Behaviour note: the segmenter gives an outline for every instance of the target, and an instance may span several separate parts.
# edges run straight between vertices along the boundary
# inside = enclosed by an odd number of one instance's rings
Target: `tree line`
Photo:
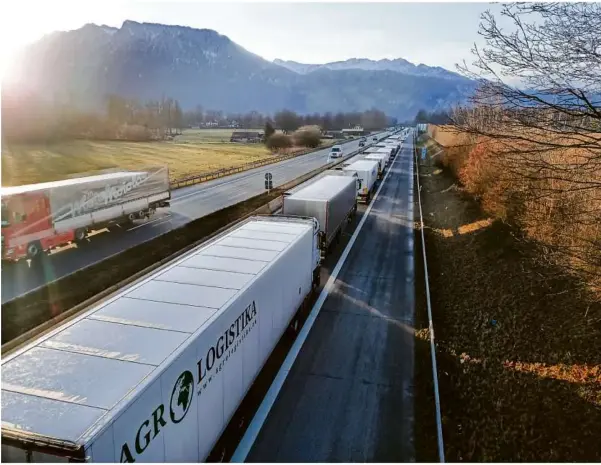
[[[276,128],[288,133],[294,131],[303,126],[318,126],[324,131],[340,130],[356,126],[360,126],[368,130],[381,129],[396,122],[396,118],[389,118],[384,112],[374,109],[361,112],[336,113],[328,112],[323,114],[317,113],[303,115],[287,109],[277,112],[273,115],[263,114],[257,111],[252,111],[245,113],[229,113],[213,110],[205,110],[199,105],[192,111],[184,112],[184,119],[186,127],[201,127],[209,125],[213,125],[218,127],[233,126],[243,129],[255,129],[264,127],[267,122]]]
[[[142,102],[132,99],[126,99],[116,95],[106,96],[104,111],[97,112],[81,110],[70,105],[45,101],[38,96],[30,93],[2,92],[2,141],[7,142],[20,142],[39,143],[75,139],[144,141],[165,139],[180,133],[184,126],[183,112],[178,101],[168,97]]]
[[[598,46],[601,3],[517,3],[503,6],[502,16],[513,23],[516,32],[508,32],[500,27],[493,14],[487,11],[481,16],[480,33],[487,43],[483,48],[474,48],[475,61],[471,68],[466,65],[458,68],[465,76],[479,80],[479,86],[467,105],[454,109],[450,120],[455,132],[470,143],[465,153],[458,153],[453,162],[466,187],[478,196],[490,212],[519,227],[529,239],[534,239],[544,245],[541,263],[557,262],[578,276],[601,295],[601,57]],[[520,87],[506,81],[507,75],[521,78]]]
[[[143,101],[125,98],[115,94],[106,96],[104,104],[104,111],[94,112],[80,110],[68,105],[47,103],[37,95],[2,92],[2,112],[3,116],[2,139],[9,142],[41,142],[64,139],[127,140],[134,141],[161,140],[180,134],[184,128],[203,127],[224,127],[246,129],[262,129],[267,124],[288,134],[304,126],[317,126],[323,131],[333,131],[360,126],[367,130],[377,130],[396,123],[396,119],[387,117],[385,113],[376,109],[359,112],[317,113],[304,115],[285,109],[272,115],[252,111],[244,113],[223,112],[219,110],[205,109],[199,104],[193,110],[183,111],[179,100],[164,96],[160,99]]]
[[[423,109],[420,109],[413,120],[413,124],[427,124],[446,125],[451,123],[451,117],[449,111],[429,112]]]

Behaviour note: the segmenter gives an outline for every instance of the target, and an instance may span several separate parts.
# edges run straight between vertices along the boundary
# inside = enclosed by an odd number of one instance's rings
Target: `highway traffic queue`
[[[205,461],[287,328],[294,322],[300,308],[310,304],[320,285],[320,267],[325,255],[357,211],[357,201],[370,202],[378,180],[383,180],[409,130],[404,130],[376,142],[366,150],[285,193],[281,215],[252,216],[88,308],[79,316],[36,338],[2,359],[2,459],[8,462],[90,461],[95,462],[198,462]]]

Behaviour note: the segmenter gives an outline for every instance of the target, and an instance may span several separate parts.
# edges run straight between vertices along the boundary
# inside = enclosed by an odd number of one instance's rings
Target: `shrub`
[[[270,121],[267,121],[265,124],[264,131],[264,136],[266,142],[275,132],[275,130],[273,126]]]
[[[292,147],[293,143],[291,137],[287,135],[279,133],[275,133],[270,136],[266,141],[267,148],[274,152],[280,150]]]
[[[321,132],[318,126],[303,126],[294,132],[293,136],[294,143],[298,146],[302,146],[311,148],[315,148],[319,146],[321,142]]]
[[[514,142],[509,136],[500,141],[482,137],[476,138],[451,132],[440,126],[436,133],[436,139],[445,143],[444,153],[441,162],[457,176],[467,191],[477,197],[487,212],[520,228],[528,238],[536,240],[545,247],[545,254],[539,258],[544,263],[555,262],[580,275],[601,295],[601,201],[595,188],[601,181],[600,171],[585,156],[588,152],[575,147],[561,148],[571,143],[549,132],[540,134],[533,132],[530,136],[535,141],[537,137],[553,140],[559,148],[542,150],[535,142]]]
[[[151,131],[147,128],[141,125],[137,125],[123,124],[119,129],[118,138],[124,140],[137,142],[140,141],[147,141],[152,140],[152,135]]]

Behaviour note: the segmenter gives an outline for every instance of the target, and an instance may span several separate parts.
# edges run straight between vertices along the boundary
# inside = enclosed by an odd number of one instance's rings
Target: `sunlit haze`
[[[270,60],[278,58],[306,63],[323,63],[355,58],[383,59],[404,58],[416,64],[422,63],[454,70],[455,64],[464,60],[471,61],[470,50],[474,42],[481,42],[477,33],[480,14],[487,9],[497,10],[497,6],[484,3],[328,3],[236,3],[156,2],[66,1],[19,1],[2,15],[0,64],[3,76],[7,76],[14,58],[19,49],[51,32],[76,29],[87,23],[120,27],[124,20],[159,23],[213,29],[225,35],[248,50]]]

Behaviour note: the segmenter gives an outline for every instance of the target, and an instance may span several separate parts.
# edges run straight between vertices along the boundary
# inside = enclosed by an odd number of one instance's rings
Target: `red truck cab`
[[[2,197],[1,217],[2,260],[16,260],[24,258],[33,259],[40,255],[43,251],[74,239],[73,230],[57,235],[54,231],[49,199],[45,192],[24,192]]]

